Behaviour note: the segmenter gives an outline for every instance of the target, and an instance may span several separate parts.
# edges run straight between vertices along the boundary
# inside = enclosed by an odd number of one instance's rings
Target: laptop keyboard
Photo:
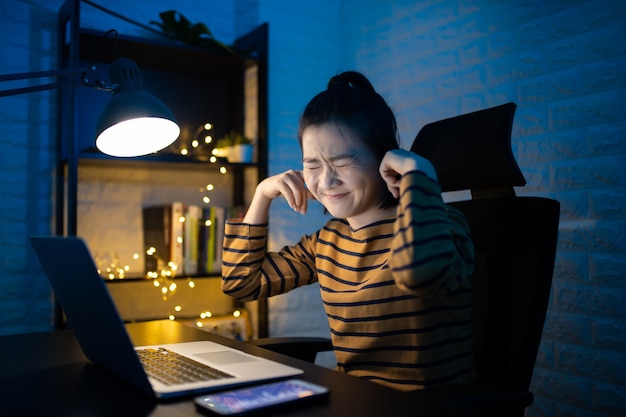
[[[144,349],[136,350],[137,354],[147,374],[151,377],[167,385],[228,378],[232,378],[233,376],[204,364],[195,361],[191,359],[164,348]]]

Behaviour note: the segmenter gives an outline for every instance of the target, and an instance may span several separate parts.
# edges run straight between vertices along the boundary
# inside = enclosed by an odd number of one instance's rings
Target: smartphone
[[[267,383],[221,392],[208,394],[194,398],[194,402],[201,411],[209,411],[216,414],[229,416],[246,414],[258,411],[264,411],[268,409],[323,398],[329,395],[328,388],[299,379],[290,379],[281,381]]]

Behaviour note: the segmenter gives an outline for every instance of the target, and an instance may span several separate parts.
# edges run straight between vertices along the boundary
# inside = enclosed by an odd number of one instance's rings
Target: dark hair
[[[393,112],[381,95],[377,93],[370,82],[363,74],[353,71],[346,71],[333,76],[329,81],[326,90],[319,93],[309,102],[300,118],[298,133],[299,142],[302,147],[302,135],[305,129],[312,126],[320,126],[326,123],[333,123],[345,126],[353,131],[373,153],[379,164],[387,151],[400,148],[396,120]],[[380,203],[382,208],[397,206],[398,201],[385,187],[385,193],[382,197]]]

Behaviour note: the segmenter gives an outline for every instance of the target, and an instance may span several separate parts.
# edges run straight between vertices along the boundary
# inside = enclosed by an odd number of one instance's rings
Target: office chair
[[[449,386],[426,388],[421,395],[438,395],[442,400],[488,411],[488,415],[521,416],[534,399],[529,387],[542,333],[551,287],[556,252],[560,204],[555,200],[539,197],[517,197],[514,188],[526,185],[526,181],[511,152],[511,132],[516,104],[509,103],[426,124],[416,137],[410,150],[432,161],[444,192],[470,190],[473,199],[448,203],[461,211],[467,219],[475,246],[476,264],[472,279],[472,317],[474,341],[474,353],[478,383],[465,386]],[[333,350],[329,340],[316,338],[311,345],[303,337],[256,339],[254,344],[287,354],[297,351],[300,357],[312,361],[318,351]]]
[[[421,129],[412,146],[412,151],[430,160],[435,166],[443,192],[470,190],[472,199],[448,203],[461,211],[468,221],[475,247],[476,263],[472,279],[472,317],[474,341],[474,355],[481,395],[474,396],[472,401],[479,401],[486,405],[499,402],[509,408],[502,415],[523,415],[524,409],[534,401],[529,387],[537,355],[549,300],[556,253],[560,205],[557,201],[549,198],[516,196],[514,186],[521,187],[527,184],[511,152],[511,132],[516,106],[514,102],[501,105],[428,124]]]

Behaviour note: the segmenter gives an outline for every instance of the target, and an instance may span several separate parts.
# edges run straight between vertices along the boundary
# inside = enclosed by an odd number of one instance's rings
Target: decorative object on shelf
[[[202,312],[199,318],[193,319],[182,319],[181,322],[186,325],[192,327],[211,333],[218,334],[225,337],[237,340],[244,341],[250,340],[252,336],[251,319],[248,311],[244,309],[236,309],[229,315],[223,315],[215,316],[209,311]],[[173,321],[175,318],[170,317]]]
[[[215,142],[212,135],[213,125],[212,123],[207,121],[199,126],[191,137],[188,143],[182,144],[178,152],[182,155],[197,158],[210,158],[212,151],[214,148]]]
[[[168,261],[161,256],[153,246],[146,249],[146,263],[150,263],[150,269],[146,270],[145,275],[146,278],[156,279],[161,277],[169,279],[175,277],[178,270],[178,265],[172,261]]]
[[[110,252],[98,253],[95,255],[95,259],[98,271],[101,277],[111,280],[114,279],[124,279],[127,273],[131,268],[127,265],[121,265],[119,255],[114,251],[108,251]]]
[[[144,24],[98,4],[90,0],[79,0],[82,2],[108,14],[148,31],[170,39],[179,41],[189,45],[198,46],[208,48],[215,48],[236,55],[244,55],[240,50],[217,40],[207,26],[203,22],[193,24],[184,16],[180,13],[174,10],[165,11],[160,13],[161,22],[153,21],[148,22],[153,25],[157,26],[162,30],[157,30],[150,26]]]
[[[154,247],[151,247],[146,250],[146,256],[153,258],[155,267],[151,270],[146,272],[146,278],[153,279],[153,283],[160,293],[163,301],[167,301],[176,293],[177,285],[175,279],[178,268],[177,264],[171,261],[167,262],[159,255]]]
[[[215,147],[213,150],[213,155],[220,157],[225,157],[229,162],[238,163],[248,163],[252,162],[253,156],[254,145],[253,141],[237,131],[231,131],[216,141]]]
[[[159,14],[162,22],[152,21],[149,23],[158,26],[166,37],[183,42],[189,45],[214,48],[220,49],[235,55],[239,53],[234,48],[223,43],[217,40],[207,26],[201,22],[192,24],[185,16],[178,12],[173,10],[169,10]]]

